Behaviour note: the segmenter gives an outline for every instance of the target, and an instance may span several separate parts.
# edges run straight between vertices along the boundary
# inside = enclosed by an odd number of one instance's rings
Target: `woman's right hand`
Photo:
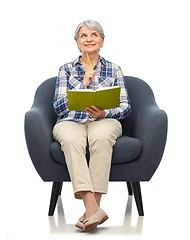
[[[87,70],[85,73],[84,77],[83,82],[86,87],[88,87],[92,80],[94,79],[95,75],[95,70],[93,69],[89,69],[91,70]]]

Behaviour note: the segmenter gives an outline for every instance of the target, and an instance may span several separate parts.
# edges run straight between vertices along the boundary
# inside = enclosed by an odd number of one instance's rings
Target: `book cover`
[[[78,111],[84,111],[85,107],[91,107],[92,104],[102,110],[115,108],[120,106],[119,105],[120,97],[120,93],[121,87],[117,86],[110,86],[112,87],[107,87],[98,89],[95,91],[89,89],[69,90],[68,91],[68,108],[71,112],[71,110]]]

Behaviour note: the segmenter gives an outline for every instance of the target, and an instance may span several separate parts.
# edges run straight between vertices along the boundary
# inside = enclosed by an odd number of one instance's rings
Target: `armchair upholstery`
[[[117,140],[113,150],[112,162],[110,176],[110,181],[123,181],[127,182],[129,194],[134,193],[139,215],[144,215],[140,187],[140,181],[149,181],[158,167],[162,158],[165,146],[167,134],[167,116],[165,112],[158,107],[155,101],[154,95],[149,85],[142,80],[134,77],[129,77],[125,76],[128,90],[132,103],[132,112],[129,117],[120,121],[123,129],[123,135]],[[52,132],[54,126],[56,122],[56,116],[52,104],[52,100],[54,96],[56,76],[43,82],[36,91],[32,107],[25,115],[25,134],[28,150],[33,164],[43,181],[49,181],[54,182],[52,190],[51,200],[50,204],[49,215],[53,215],[58,196],[61,192],[62,184],[65,181],[70,181],[70,179],[65,161],[63,152],[61,151],[60,144],[53,139]],[[89,159],[89,154],[87,150],[87,159]]]

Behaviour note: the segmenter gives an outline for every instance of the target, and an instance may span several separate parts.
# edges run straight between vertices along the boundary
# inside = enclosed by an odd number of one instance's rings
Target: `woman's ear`
[[[78,42],[79,41],[75,40],[77,44],[78,49],[80,50],[78,43]]]
[[[101,47],[103,47],[104,43],[104,39],[102,39],[102,43]]]
[[[80,48],[79,47],[78,41],[76,40],[75,40],[77,44],[77,46],[80,52],[82,52]]]

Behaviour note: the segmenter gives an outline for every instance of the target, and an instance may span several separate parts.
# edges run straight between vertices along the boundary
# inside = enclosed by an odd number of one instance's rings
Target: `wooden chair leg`
[[[132,186],[133,190],[136,203],[139,215],[140,216],[144,216],[143,206],[142,199],[140,184],[140,182],[132,182]]]
[[[60,188],[59,196],[60,195],[61,195],[63,183],[62,181]]]
[[[127,182],[127,186],[129,195],[133,195],[132,186],[131,188],[131,183],[129,182]]]
[[[61,192],[62,186],[63,183],[61,182],[53,182],[51,197],[50,203],[48,216],[53,216],[55,208],[57,203],[58,197],[59,196]]]

